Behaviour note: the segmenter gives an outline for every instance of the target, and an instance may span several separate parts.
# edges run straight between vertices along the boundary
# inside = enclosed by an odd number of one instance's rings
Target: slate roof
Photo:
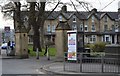
[[[55,11],[47,18],[50,19],[55,19],[60,15],[58,14],[62,14],[64,18],[65,17],[67,19],[69,19],[73,16],[71,15],[76,15],[77,18],[82,19],[87,19],[92,15],[94,14],[98,19],[100,19],[105,15],[107,14],[112,20],[118,19],[118,12],[98,12],[94,13],[82,11],[77,12],[75,11],[70,11],[63,13],[65,12]]]
[[[75,16],[79,19],[90,19],[88,18],[92,15],[95,15],[97,17],[95,18],[101,19],[105,16],[103,15],[107,15],[113,20],[118,19],[118,14],[120,13],[116,12],[100,12],[98,11],[94,13],[90,12],[81,11],[75,12],[77,11],[66,11],[68,12],[55,11],[50,14],[50,12],[51,11],[47,11],[46,10],[45,15],[51,14],[49,16],[47,19],[49,20],[53,20],[57,18],[60,14],[64,17],[65,17],[65,19],[69,20],[73,15],[77,15]],[[25,12],[21,14],[23,15],[22,16],[24,16],[26,14],[28,14],[28,11],[27,13]]]
[[[118,12],[107,12],[108,15],[113,19],[118,19]]]

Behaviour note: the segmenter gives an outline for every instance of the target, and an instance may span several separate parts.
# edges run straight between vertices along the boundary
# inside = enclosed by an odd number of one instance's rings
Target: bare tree
[[[60,0],[55,7],[50,13],[46,15],[45,12],[45,10],[46,2],[39,2],[41,3],[31,2],[30,5],[29,20],[29,24],[32,25],[34,33],[33,38],[33,42],[34,46],[33,44],[33,50],[36,50],[38,47],[39,51],[43,51],[41,49],[41,45],[44,43],[42,42],[44,37],[43,30],[44,32],[43,27],[44,29],[44,23],[48,16],[56,9],[59,4]],[[38,11],[35,10],[36,6],[38,10]],[[41,41],[40,39],[41,37]]]
[[[55,6],[55,7],[49,14],[45,15],[45,12],[46,2],[38,2],[40,3],[34,2],[30,2],[30,8],[28,9],[31,9],[27,12],[29,12],[29,24],[27,28],[26,29],[24,25],[23,27],[23,21],[21,19],[21,11],[22,13],[21,8],[21,3],[19,2],[14,2],[14,3],[9,5],[9,4],[4,6],[3,8],[4,12],[4,16],[7,17],[7,16],[11,16],[11,12],[13,11],[14,15],[13,17],[14,21],[14,25],[15,31],[22,31],[20,30],[24,27],[26,30],[26,31],[30,32],[29,31],[31,28],[32,25],[33,29],[33,33],[34,31],[33,40],[33,50],[36,50],[37,47],[39,50],[39,51],[43,51],[41,49],[40,40],[39,38],[43,38],[43,30],[44,32],[43,27],[45,19],[47,19],[47,18],[57,7],[59,3]],[[41,40],[42,42],[43,40],[43,39]],[[37,7],[37,12],[36,10]],[[39,36],[41,35],[42,37]]]
[[[49,17],[54,10],[55,12],[55,10],[58,6],[60,4],[65,4],[62,2],[60,2],[60,0],[58,2],[56,1],[56,5],[52,10],[52,11],[47,14],[45,14],[46,3],[48,2],[30,2],[30,7],[28,13],[29,11],[29,18],[28,22],[29,22],[28,28],[26,28],[29,33],[29,30],[32,28],[30,28],[32,25],[34,34],[33,37],[33,50],[36,50],[38,47],[39,51],[43,51],[41,49],[41,45],[44,43],[42,42],[44,37],[43,30],[44,32],[43,27],[44,29],[44,23],[48,16]],[[19,29],[20,30],[23,24],[22,25],[21,15],[20,17],[21,13],[21,9],[20,11],[21,5],[21,3],[19,2],[14,2],[14,8],[11,10],[14,11],[14,21],[15,27],[14,25],[15,29]],[[73,3],[71,4],[72,3],[65,3],[71,6],[72,4],[75,8],[75,6],[79,6],[77,5],[73,5]],[[80,3],[80,1],[78,1],[79,3],[84,6],[86,5],[83,5],[85,3],[83,2]],[[87,8],[86,8],[87,10],[89,9]],[[41,37],[41,41],[40,39]],[[53,1],[54,2],[55,0]]]

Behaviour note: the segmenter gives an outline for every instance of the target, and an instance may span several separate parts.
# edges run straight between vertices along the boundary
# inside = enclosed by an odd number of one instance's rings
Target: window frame
[[[91,31],[94,32],[96,31],[95,25],[93,24],[91,26]],[[92,26],[94,25],[94,27]]]
[[[52,28],[52,32],[55,32],[55,25],[53,25]]]
[[[95,18],[93,14],[92,17],[92,22],[95,22]]]
[[[107,31],[108,30],[108,25],[106,23],[104,26],[104,31]],[[106,25],[107,27],[105,27]]]
[[[51,26],[49,25],[47,25],[47,32],[50,33],[51,31]]]
[[[90,42],[92,43],[96,42],[97,37],[95,36],[97,35],[91,35],[90,38]]]
[[[87,32],[88,32],[88,25],[85,25],[84,27],[84,31]],[[87,27],[87,31],[86,29]]]
[[[62,15],[59,15],[59,21],[63,21],[63,19]]]
[[[76,16],[74,14],[73,18],[73,22],[76,22]]]
[[[82,23],[81,25],[80,23],[80,31],[83,31],[83,27],[84,28]]]
[[[108,22],[108,18],[106,14],[104,17],[104,22]]]
[[[73,24],[72,27],[73,30],[77,30],[77,25],[75,24]]]

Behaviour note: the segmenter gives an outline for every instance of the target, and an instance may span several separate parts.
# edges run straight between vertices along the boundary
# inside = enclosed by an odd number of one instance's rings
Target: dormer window
[[[83,24],[80,24],[80,31],[83,31]]]
[[[74,14],[73,18],[73,22],[76,22],[76,16]]]
[[[106,14],[104,17],[104,22],[107,22],[108,20],[108,18]]]
[[[60,14],[59,19],[59,21],[62,21],[62,16]]]
[[[95,19],[93,15],[92,17],[92,22],[94,22],[94,18]]]

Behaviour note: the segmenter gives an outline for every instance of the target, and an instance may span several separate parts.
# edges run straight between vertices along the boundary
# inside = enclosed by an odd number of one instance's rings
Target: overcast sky
[[[99,12],[100,11],[118,11],[118,3],[120,0],[78,0],[81,1],[85,1],[85,2],[90,4],[89,8],[91,5],[92,7],[93,8],[97,8]],[[2,16],[3,18],[3,16],[1,12],[0,13],[0,28],[4,28],[4,26],[9,26],[13,29],[14,28],[13,25],[13,21],[9,20],[10,21],[3,20]],[[67,3],[71,3],[70,0],[61,0],[62,2]],[[86,11],[81,7],[83,6],[78,7],[79,9],[78,10]],[[70,9],[74,7],[68,6],[68,9],[69,11],[73,9]],[[77,4],[78,5],[75,1],[74,4]],[[76,0],[71,0],[74,1]],[[5,0],[1,0],[3,1]],[[90,9],[91,9],[91,8],[90,7]],[[1,10],[1,9],[0,8],[0,10]]]

